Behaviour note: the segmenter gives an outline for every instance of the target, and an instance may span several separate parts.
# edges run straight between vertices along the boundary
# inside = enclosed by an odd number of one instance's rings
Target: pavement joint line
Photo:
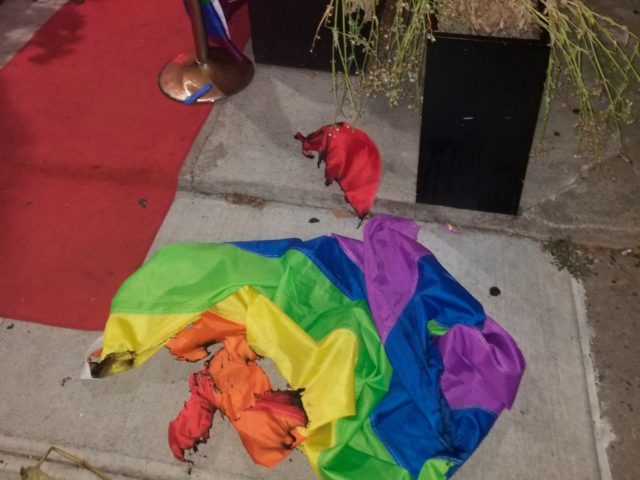
[[[454,218],[458,214],[454,211],[449,219],[447,212],[442,210],[449,207],[414,204],[390,200],[378,199],[372,213],[397,215],[407,217],[422,223],[453,223],[457,226],[480,232],[502,234],[542,242],[547,241],[551,238],[570,237],[572,233],[597,231],[596,236],[602,238],[603,232],[612,233],[623,236],[625,240],[608,243],[587,238],[576,239],[576,244],[591,244],[618,249],[630,248],[636,245],[631,239],[640,238],[640,229],[631,227],[626,228],[595,224],[568,225],[534,217],[528,211],[522,212],[519,216],[511,218],[485,212],[460,211],[462,215],[478,214],[481,218],[468,221]],[[204,185],[179,185],[178,191],[205,197],[217,197],[224,199],[225,195],[242,192],[248,195],[264,199],[268,203],[329,210],[350,208],[345,203],[335,201],[341,196],[335,192],[328,193],[323,201],[306,201],[302,203],[295,199],[287,200],[288,195],[280,195],[278,198],[253,190],[254,184],[236,181],[229,184],[222,182]],[[495,223],[489,225],[492,216]],[[295,194],[300,193],[295,189],[291,189]],[[431,206],[434,211],[426,211]],[[530,223],[529,228],[524,224]],[[421,212],[414,211],[421,208]]]
[[[606,450],[610,443],[616,438],[605,418],[601,414],[598,396],[595,365],[592,358],[590,345],[592,333],[588,323],[587,314],[585,289],[581,281],[571,277],[571,281],[579,339],[583,362],[592,424],[596,451],[601,480],[613,480],[609,459]]]
[[[205,120],[196,137],[184,162],[178,177],[178,189],[194,189],[196,175],[197,170],[203,151],[209,140],[216,132],[211,126],[219,122],[225,105],[219,105],[214,107]]]
[[[176,465],[156,460],[145,459],[94,449],[86,449],[75,446],[63,445],[44,441],[10,437],[0,434],[0,454],[10,457],[32,461],[32,464],[20,465],[24,467],[34,466],[52,444],[87,461],[105,473],[133,480],[147,480],[151,478],[161,480],[171,480],[185,477],[185,470],[187,464]],[[219,480],[221,476],[224,480],[254,480],[255,477],[217,470],[206,470],[196,465],[195,468],[203,479]],[[54,457],[46,461],[55,465],[77,469],[81,467],[73,463]],[[151,472],[136,472],[135,465],[148,468]]]
[[[570,225],[563,223],[554,222],[549,220],[543,219],[538,220],[545,225],[553,228],[569,230],[571,229],[576,230],[606,230],[622,232],[626,233],[640,236],[640,229],[636,228],[612,227],[607,225],[591,223],[592,224],[584,223],[577,225]]]
[[[526,207],[522,211],[522,213],[529,212],[535,209],[541,205],[549,201],[555,201],[558,197],[579,187],[581,181],[585,180],[585,177],[582,172],[578,172],[567,184],[548,194],[546,197],[542,198],[535,203]]]

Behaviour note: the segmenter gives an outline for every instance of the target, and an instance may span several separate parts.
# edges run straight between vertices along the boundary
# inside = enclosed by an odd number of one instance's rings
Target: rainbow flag
[[[199,0],[199,4],[201,11],[205,29],[210,43],[218,44],[226,50],[236,61],[242,61],[244,57],[240,50],[237,48],[231,38],[227,22],[223,8],[219,0]],[[187,0],[183,0],[187,14],[191,17],[190,5]]]
[[[300,445],[318,476],[323,479],[440,480],[450,478],[479,445],[502,411],[513,404],[525,366],[521,352],[511,336],[486,314],[480,304],[444,269],[429,250],[417,242],[418,226],[409,220],[387,216],[376,216],[365,225],[363,241],[335,235],[308,240],[291,239],[217,244],[181,244],[164,247],[124,283],[114,299],[104,334],[99,360],[90,365],[93,377],[102,377],[138,366],[206,312],[243,325],[249,346],[260,356],[271,358],[293,389],[303,389],[301,399],[309,422],[299,430],[304,439]]]

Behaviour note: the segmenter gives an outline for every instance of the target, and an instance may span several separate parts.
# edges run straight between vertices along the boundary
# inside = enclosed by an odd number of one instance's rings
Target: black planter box
[[[324,71],[332,71],[332,31],[322,26],[318,32],[318,27],[330,0],[248,0],[253,50],[256,63],[302,68]],[[364,58],[364,51],[355,51],[356,60],[361,64]],[[380,0],[377,9],[381,13],[386,1]],[[365,25],[363,35],[369,35]],[[313,42],[317,32],[320,38]],[[357,70],[354,65],[351,74]],[[341,16],[338,11],[336,17]]]
[[[320,39],[314,44],[314,36],[328,4],[328,0],[248,0],[251,26],[252,44],[256,63],[331,71],[332,43],[331,33],[325,29],[320,30]]]
[[[515,215],[518,209],[545,81],[550,51],[546,41],[478,37],[440,33],[428,46],[426,68],[416,202]]]

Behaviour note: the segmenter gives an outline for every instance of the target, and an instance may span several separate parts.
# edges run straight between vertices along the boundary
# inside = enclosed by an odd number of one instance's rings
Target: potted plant
[[[624,26],[589,9],[581,0],[388,0],[384,3],[374,0],[248,0],[256,62],[330,70],[340,113],[347,103],[362,113],[362,102],[367,96],[384,94],[392,106],[403,102],[423,114],[416,201],[512,214],[517,212],[530,150],[539,116],[545,123],[550,103],[559,83],[567,84],[578,102],[581,131],[597,152],[599,133],[604,128],[616,128],[631,120],[630,90],[638,87],[639,38]]]
[[[545,120],[552,95],[561,81],[568,83],[578,101],[582,130],[597,151],[599,130],[631,121],[630,90],[638,87],[639,39],[624,26],[591,10],[580,0],[402,0],[389,2],[382,16],[378,16],[373,0],[358,0],[358,8],[365,11],[365,15],[327,18],[324,25],[331,30],[338,61],[334,84],[340,105],[350,103],[359,111],[366,96],[384,93],[393,106],[406,100],[422,112],[422,123],[417,202],[512,214],[516,214],[541,103]],[[330,12],[348,11],[354,0],[331,0]],[[371,21],[371,31],[362,36],[364,19]],[[352,55],[356,47],[366,53],[362,61]],[[343,75],[339,72],[354,71],[357,76]]]

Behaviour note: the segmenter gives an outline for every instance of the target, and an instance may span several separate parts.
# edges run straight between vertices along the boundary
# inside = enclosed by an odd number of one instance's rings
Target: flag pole
[[[202,10],[202,0],[188,0],[188,4],[195,47],[194,51],[182,53],[166,64],[159,74],[158,80],[160,88],[168,97],[187,104],[200,103],[211,103],[236,93],[245,88],[250,82],[253,77],[254,69],[252,62],[244,55],[238,53],[235,49],[231,52],[221,46],[209,46]]]
[[[204,21],[201,7],[200,0],[189,0],[189,7],[191,14],[191,22],[196,50],[196,61],[202,65],[206,65],[208,60],[208,44],[206,32],[204,25]]]

